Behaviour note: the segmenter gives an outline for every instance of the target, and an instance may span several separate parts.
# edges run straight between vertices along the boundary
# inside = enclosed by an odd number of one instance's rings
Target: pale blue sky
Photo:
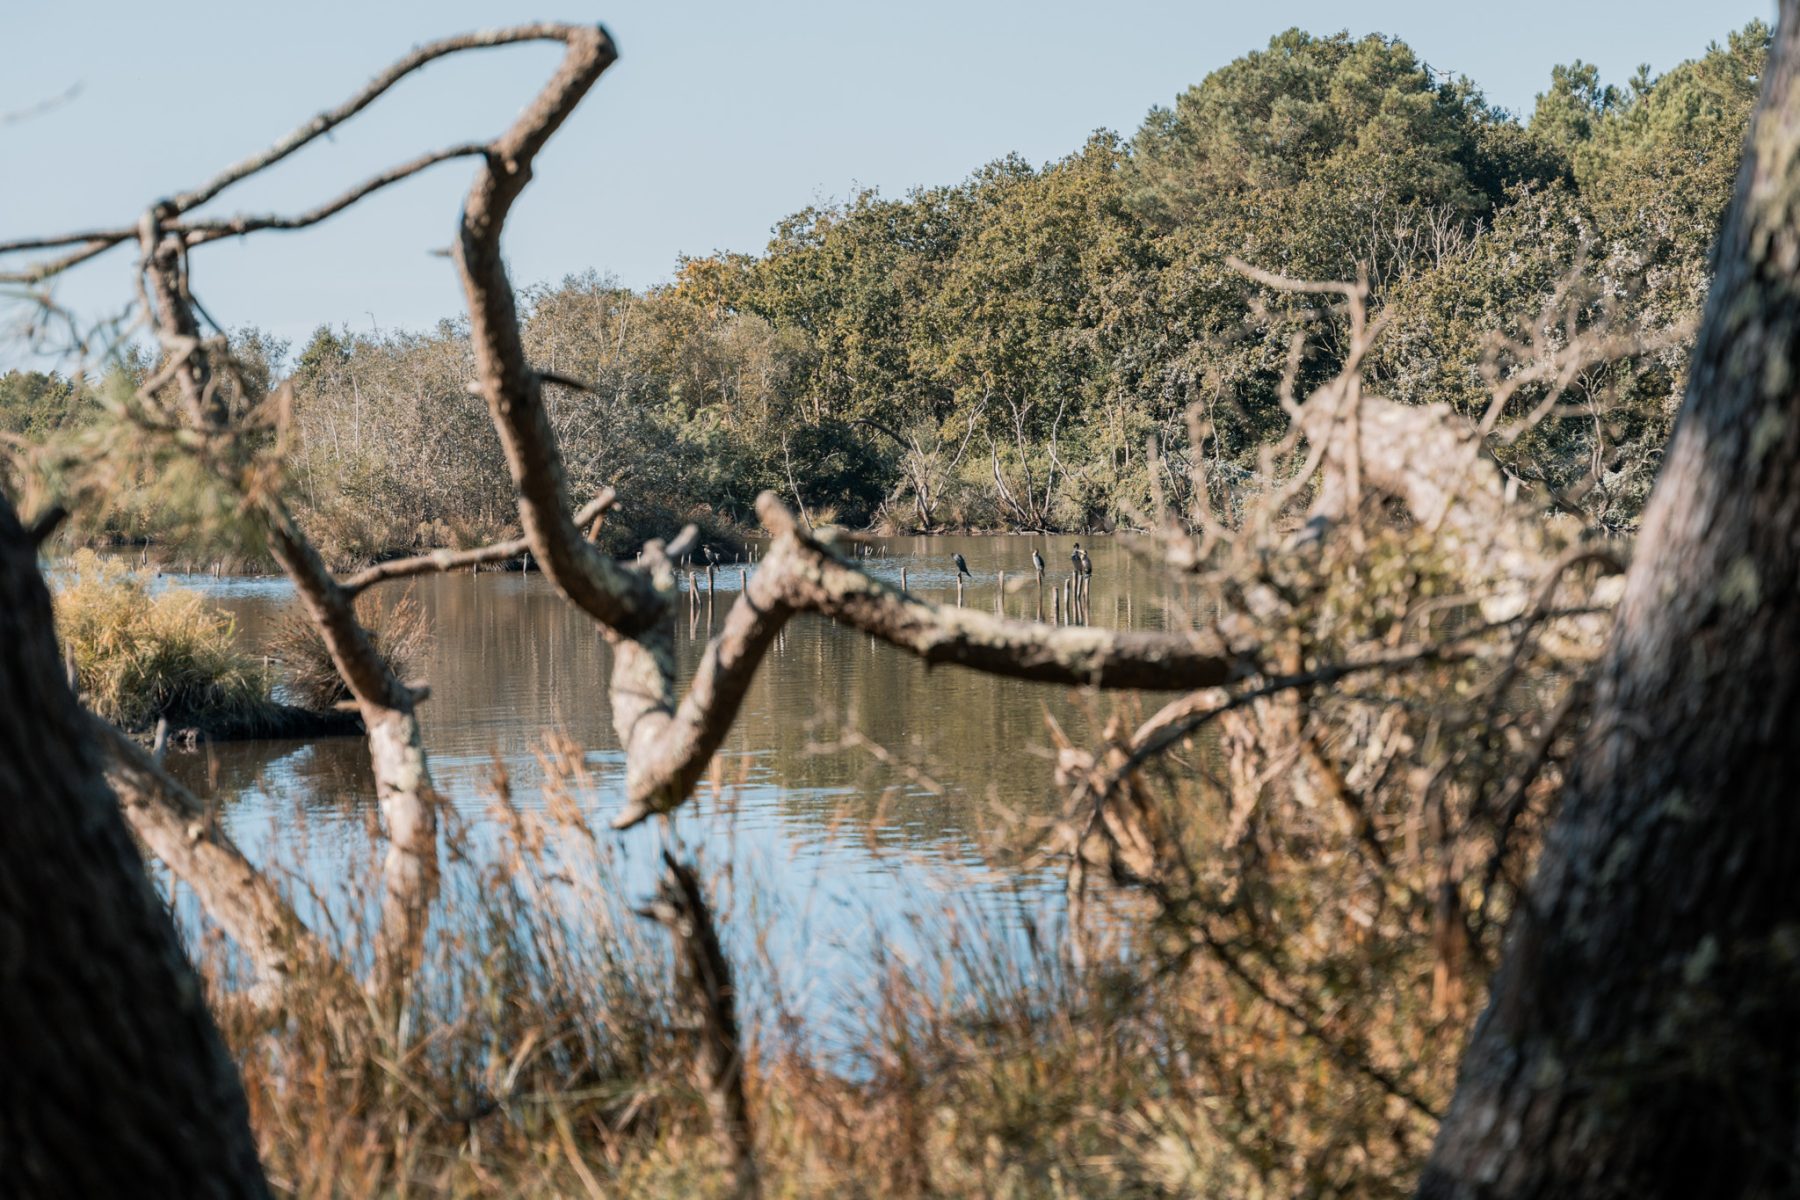
[[[594,267],[636,287],[668,279],[679,253],[760,249],[781,215],[871,185],[895,195],[916,184],[949,182],[1010,151],[1040,163],[1072,151],[1096,127],[1132,132],[1148,110],[1286,27],[1399,34],[1435,67],[1471,76],[1495,103],[1527,113],[1554,64],[1582,57],[1620,83],[1642,62],[1662,71],[1756,17],[1773,21],[1774,0],[1548,2],[1477,6],[1398,0],[1380,2],[1006,3],[736,3],[630,0],[580,7],[561,0],[443,0],[430,4],[192,0],[172,5],[71,0],[0,0],[0,43],[7,48],[0,112],[14,112],[80,84],[74,100],[27,120],[0,125],[0,237],[130,221],[154,197],[195,183],[343,97],[411,45],[445,34],[542,18],[605,21],[623,54],[547,152],[506,236],[515,280],[527,284]],[[195,288],[217,319],[300,339],[317,323],[421,329],[458,310],[450,264],[427,253],[447,244],[469,167],[451,162],[314,231],[211,245],[196,254]],[[466,55],[432,66],[338,134],[216,203],[214,211],[297,210],[418,151],[498,131],[556,62],[554,47],[528,47]],[[114,252],[62,286],[58,297],[88,312],[130,297],[127,252]]]

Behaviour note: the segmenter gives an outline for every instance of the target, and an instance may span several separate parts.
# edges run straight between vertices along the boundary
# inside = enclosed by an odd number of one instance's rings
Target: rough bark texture
[[[1420,1190],[1422,1197],[1767,1196],[1792,1194],[1800,1184],[1800,813],[1794,797],[1800,774],[1800,184],[1800,1],[1786,0],[1745,169],[1718,248],[1717,273],[1695,353],[1686,406],[1646,517],[1640,547],[1597,684],[1596,707],[1540,865]]]
[[[649,579],[614,562],[582,537],[567,502],[566,474],[542,398],[542,380],[528,364],[518,323],[513,290],[502,256],[501,237],[507,216],[530,179],[534,158],[618,54],[607,32],[599,26],[565,26],[558,32],[568,51],[555,76],[491,148],[466,198],[454,254],[465,291],[478,386],[499,432],[516,492],[523,533],[545,575],[577,605],[608,627],[630,635],[649,627],[662,613]]]
[[[355,615],[353,595],[334,578],[277,497],[269,497],[261,507],[270,533],[271,552],[293,583],[298,599],[324,642],[339,673],[354,695],[367,732],[371,763],[387,838],[383,867],[383,914],[379,955],[380,977],[409,974],[421,951],[430,905],[438,892],[437,797],[430,777],[412,690],[394,674]]]
[[[106,776],[131,827],[148,848],[199,896],[207,912],[247,955],[256,973],[260,1001],[275,1001],[285,983],[298,970],[338,972],[334,958],[310,932],[277,889],[247,859],[189,791],[168,775],[154,758],[114,727],[90,716],[90,731],[106,759]]]
[[[115,801],[102,781],[87,722],[64,678],[54,640],[49,596],[35,565],[35,546],[0,497],[0,692],[9,708],[0,728],[0,808],[7,824],[0,838],[0,1196],[266,1196],[239,1079],[206,1009],[199,982],[182,955],[174,928],[146,878]]]

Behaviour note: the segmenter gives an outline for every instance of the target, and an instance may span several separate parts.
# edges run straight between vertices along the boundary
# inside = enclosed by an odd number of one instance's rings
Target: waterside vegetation
[[[1776,736],[1800,697],[1800,610],[1793,496],[1799,478],[1800,0],[1786,0],[1779,41],[1758,24],[1666,75],[1614,90],[1583,65],[1560,70],[1526,123],[1388,39],[1286,35],[1207,78],[1126,142],[1106,135],[1043,169],[1004,159],[957,186],[810,210],[783,224],[766,255],[688,260],[673,285],[638,296],[589,277],[513,297],[501,236],[536,156],[618,55],[599,26],[540,24],[432,42],[276,148],[302,146],[432,59],[511,42],[557,42],[564,56],[538,98],[473,158],[453,256],[468,314],[431,334],[367,339],[324,330],[294,357],[262,335],[202,335],[189,251],[228,235],[196,209],[277,152],[153,208],[140,224],[0,247],[65,254],[46,274],[142,236],[143,319],[158,347],[96,383],[8,377],[35,400],[0,497],[0,694],[22,696],[0,728],[0,786],[19,836],[0,840],[0,921],[32,986],[0,989],[0,1131],[33,1151],[0,1160],[28,1184],[303,1195],[469,1194],[1493,1197],[1789,1193],[1796,1181],[1794,743]],[[717,755],[769,650],[798,616],[834,621],[874,653],[1078,690],[1090,728],[1045,723],[1056,761],[1054,814],[994,813],[985,849],[996,865],[1063,884],[1057,922],[958,912],[868,962],[868,986],[823,1025],[798,1006],[731,874],[681,840],[730,789]],[[367,730],[369,859],[336,906],[297,868],[252,863],[165,765],[86,711],[60,672],[39,558],[58,511],[66,503],[91,535],[179,529],[272,556],[299,599],[308,697],[354,707]],[[529,800],[498,763],[480,836],[433,785],[404,603],[383,631],[366,594],[405,577],[512,559],[525,549],[606,648],[615,755],[546,731]],[[824,509],[855,525],[1141,529],[1132,546],[1193,604],[1192,620],[1130,632],[936,602],[875,578]],[[705,533],[755,516],[768,540],[692,670],[677,671],[678,566]],[[206,1001],[126,829],[164,861],[220,936],[197,939]],[[617,831],[655,823],[662,871],[653,895],[625,895],[600,803]],[[347,573],[331,565],[489,538],[489,545]],[[1751,170],[1736,170],[1759,85]],[[110,1119],[65,1120],[98,1094]],[[221,630],[188,607],[209,651]]]
[[[591,272],[525,289],[518,299],[526,354],[547,376],[547,408],[575,495],[628,482],[631,499],[606,519],[602,544],[622,554],[690,519],[714,542],[755,524],[754,497],[770,489],[806,515],[823,508],[844,525],[895,531],[1145,528],[1160,497],[1186,508],[1199,456],[1216,506],[1231,512],[1270,483],[1259,452],[1286,430],[1281,381],[1294,373],[1302,395],[1345,365],[1346,330],[1308,337],[1290,373],[1296,338],[1322,316],[1313,301],[1232,267],[1232,259],[1296,279],[1365,280],[1385,336],[1370,351],[1369,387],[1404,404],[1443,403],[1481,423],[1497,380],[1519,393],[1500,419],[1494,454],[1519,485],[1551,492],[1556,506],[1608,530],[1633,525],[1670,429],[1708,276],[1707,251],[1728,199],[1770,32],[1755,23],[1685,64],[1613,85],[1581,61],[1557,69],[1524,119],[1489,105],[1474,82],[1438,73],[1399,38],[1285,32],[1152,112],[1130,138],[1102,132],[1064,158],[1041,166],[1003,157],[956,183],[810,206],[781,221],[764,253],[684,258],[670,284],[635,293]],[[369,561],[426,547],[482,545],[517,531],[510,481],[482,403],[467,390],[474,364],[465,320],[428,330],[374,334],[324,326],[298,347],[249,329],[234,339],[243,404],[291,374],[288,471],[297,511],[334,563]],[[0,380],[0,431],[29,443],[57,442],[115,409],[124,383],[15,372]],[[171,505],[131,487],[111,489],[104,536],[169,538]],[[1605,329],[1617,351],[1560,376],[1545,364],[1570,338]],[[141,382],[149,360],[131,357],[119,369]]]

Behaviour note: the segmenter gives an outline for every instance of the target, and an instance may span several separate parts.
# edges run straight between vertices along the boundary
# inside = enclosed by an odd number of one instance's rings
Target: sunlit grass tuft
[[[119,562],[82,549],[54,572],[58,634],[75,664],[79,689],[92,711],[126,729],[142,731],[166,716],[172,725],[239,721],[269,704],[270,682],[260,663],[237,647],[232,616],[213,608],[201,594],[174,586],[151,591],[150,579]]]

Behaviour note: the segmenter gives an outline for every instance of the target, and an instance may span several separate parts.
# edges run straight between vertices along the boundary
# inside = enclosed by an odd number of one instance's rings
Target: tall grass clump
[[[269,641],[269,650],[279,664],[282,689],[290,703],[315,711],[326,711],[351,698],[351,694],[335,666],[316,625],[296,603],[281,616]],[[383,604],[367,592],[356,601],[356,615],[379,653],[398,677],[406,678],[416,670],[430,645],[430,626],[422,606],[408,593],[395,602]]]
[[[705,1108],[683,1075],[686,1033],[671,1008],[663,941],[632,910],[612,848],[579,808],[559,793],[545,809],[515,804],[505,771],[495,771],[488,814],[474,827],[446,808],[445,867],[421,963],[397,992],[347,994],[339,976],[300,974],[288,981],[278,1013],[237,1004],[242,966],[217,939],[200,938],[200,961],[243,1076],[266,1170],[280,1194],[333,1197],[596,1194],[709,1195],[722,1177],[710,1164]],[[366,971],[378,944],[379,842],[374,836],[344,863],[336,885],[310,893],[321,932],[342,962]],[[288,878],[305,878],[305,864],[288,863]],[[297,804],[294,823],[310,819]]]
[[[84,548],[54,572],[57,627],[61,641],[74,662],[79,690],[94,713],[130,731],[143,731],[165,716],[173,726],[239,721],[269,705],[270,682],[260,663],[236,645],[234,618],[212,606],[197,592],[173,586],[152,591],[147,576]]]
[[[809,964],[770,959],[765,922],[789,919],[755,905],[724,905],[759,925],[732,938],[742,1008],[744,1070],[760,1187],[746,1192],[723,1158],[696,1067],[699,1035],[685,1006],[667,935],[647,920],[612,840],[579,799],[597,793],[572,747],[553,742],[539,757],[551,779],[541,795],[516,798],[504,772],[496,770],[485,815],[445,810],[445,872],[423,960],[400,994],[346,995],[338,977],[293,978],[277,1015],[232,1005],[231,961],[218,939],[199,939],[223,1029],[243,1073],[265,1167],[280,1194],[314,1197],[458,1196],[809,1197],[1131,1198],[1256,1194],[1250,1173],[1212,1123],[1222,1115],[1190,1055],[1216,1014],[1178,1001],[1185,982],[1162,972],[1153,955],[1103,936],[1080,966],[1064,952],[1062,928],[1007,927],[996,909],[971,900],[916,919],[904,951],[882,939],[869,948],[866,978],[821,1003],[801,998]],[[379,841],[372,835],[317,903],[334,915],[317,923],[343,961],[367,968],[379,909]],[[292,862],[279,873],[297,881],[318,874]]]

